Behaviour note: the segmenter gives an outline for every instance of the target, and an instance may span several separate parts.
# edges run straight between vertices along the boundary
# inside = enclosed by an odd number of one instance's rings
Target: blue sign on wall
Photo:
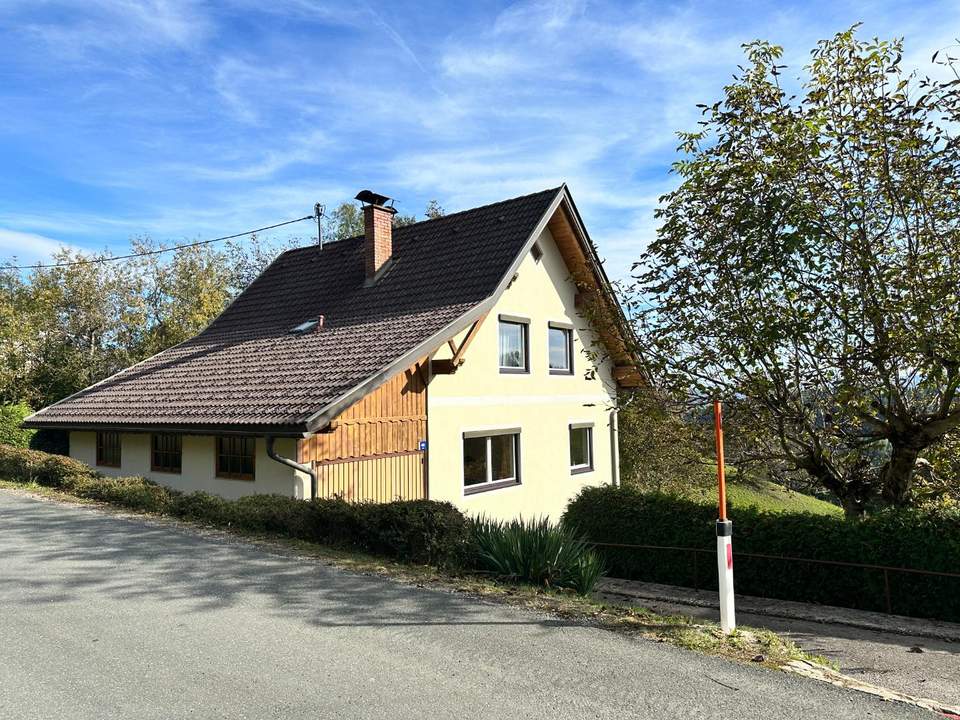
[[[419,451],[423,451],[427,450],[427,441],[425,440],[420,440],[419,443]]]

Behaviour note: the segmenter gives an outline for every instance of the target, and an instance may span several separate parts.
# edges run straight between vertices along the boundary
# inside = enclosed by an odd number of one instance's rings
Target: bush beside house
[[[743,507],[730,511],[734,525],[735,581],[737,593],[882,611],[886,609],[885,573],[877,570],[743,557],[743,552],[960,573],[960,513],[955,510],[884,510],[861,520],[807,513],[774,513]],[[612,576],[694,587],[716,587],[715,532],[716,506],[655,493],[644,493],[635,489],[607,487],[585,488],[569,507],[563,520],[584,533],[591,541],[704,549],[708,551],[697,556],[687,551],[599,548]],[[893,613],[960,621],[960,579],[896,572],[887,573]]]

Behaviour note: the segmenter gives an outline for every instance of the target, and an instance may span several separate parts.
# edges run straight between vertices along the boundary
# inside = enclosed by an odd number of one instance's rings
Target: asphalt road
[[[174,527],[0,491],[0,718],[98,718],[465,718],[735,718],[871,718],[934,717],[927,712],[778,672],[747,666],[452,594],[331,569],[316,562],[274,554],[248,544]]]

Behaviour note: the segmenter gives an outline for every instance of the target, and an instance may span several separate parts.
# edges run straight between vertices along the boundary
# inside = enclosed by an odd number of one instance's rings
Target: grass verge
[[[511,583],[476,575],[454,575],[429,566],[395,562],[360,552],[293,539],[214,526],[202,522],[119,508],[103,502],[76,497],[66,492],[32,483],[20,483],[0,479],[0,487],[51,500],[96,507],[123,516],[149,517],[151,521],[207,534],[242,539],[271,551],[311,560],[353,572],[383,576],[405,584],[464,594],[468,596],[550,615],[567,620],[669,644],[697,652],[778,669],[792,661],[801,660],[832,666],[826,659],[805,653],[795,645],[769,630],[742,627],[730,635],[724,635],[717,624],[679,615],[659,615],[644,608],[603,603],[588,597],[578,596],[574,591],[548,590],[531,585]]]

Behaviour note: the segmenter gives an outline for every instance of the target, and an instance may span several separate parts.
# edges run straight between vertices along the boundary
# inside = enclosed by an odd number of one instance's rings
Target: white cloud
[[[54,19],[42,21],[35,18],[22,23],[21,30],[44,43],[48,51],[58,55],[81,56],[91,51],[116,50],[138,53],[170,45],[184,48],[195,46],[212,31],[210,20],[195,0],[90,0],[80,5],[54,0],[45,4]],[[5,6],[4,11],[15,20],[19,11],[35,9],[36,3],[14,1]]]
[[[58,250],[71,247],[66,243],[43,235],[4,228],[0,228],[0,259],[8,261],[15,261],[19,264],[29,264],[42,260],[48,260]]]

